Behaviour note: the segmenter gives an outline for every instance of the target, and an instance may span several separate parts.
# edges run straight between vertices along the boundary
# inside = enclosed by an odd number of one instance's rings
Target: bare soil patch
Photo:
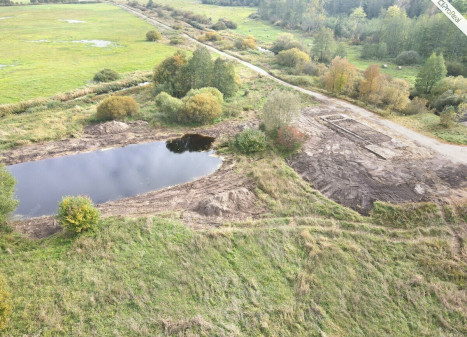
[[[383,130],[377,125],[371,125],[368,121],[357,120],[358,116],[336,106],[316,106],[305,109],[299,124],[310,136],[304,147],[302,152],[289,158],[288,163],[293,168],[316,189],[320,190],[323,194],[339,203],[366,214],[371,210],[374,201],[378,200],[396,203],[430,201],[442,202],[453,197],[462,198],[467,197],[467,165],[454,163],[435,153],[419,146],[411,141],[392,134],[390,130]]]

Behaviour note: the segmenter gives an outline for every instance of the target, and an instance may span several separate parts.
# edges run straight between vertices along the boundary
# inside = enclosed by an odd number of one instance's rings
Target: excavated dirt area
[[[216,226],[227,221],[233,221],[256,217],[265,212],[265,208],[259,204],[253,192],[254,184],[251,180],[241,176],[235,172],[233,163],[230,158],[225,158],[221,168],[214,173],[193,182],[175,186],[133,197],[105,203],[98,206],[104,216],[141,216],[166,212],[173,212],[178,213],[181,219],[187,224],[195,228],[211,226]],[[8,165],[29,161],[79,153],[117,146],[162,140],[179,137],[184,133],[170,132],[163,130],[155,130],[151,128],[144,122],[136,122],[127,124],[118,122],[109,122],[92,126],[86,128],[82,137],[78,139],[70,139],[27,146],[2,153],[2,162]],[[49,236],[62,230],[52,215],[13,222],[13,226],[19,231],[31,237],[40,238]],[[232,136],[247,127],[257,127],[257,122],[247,122],[242,124],[232,121],[228,121],[209,128],[191,129],[191,133],[200,133],[213,137]]]
[[[410,141],[378,125],[371,125],[368,120],[364,120],[340,107],[323,105],[306,108],[298,124],[309,136],[302,152],[289,158],[288,164],[315,188],[331,199],[365,214],[371,210],[373,202],[377,200],[398,203],[412,201],[445,201],[452,198],[461,199],[467,197],[467,166],[453,163]]]

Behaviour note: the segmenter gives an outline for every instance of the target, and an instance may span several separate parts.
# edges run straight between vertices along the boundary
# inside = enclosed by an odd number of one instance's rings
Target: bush
[[[456,113],[455,108],[451,106],[446,106],[440,115],[440,125],[446,128],[449,128],[453,126],[457,121],[457,117]]]
[[[139,109],[138,105],[132,97],[126,96],[111,96],[102,101],[97,108],[97,118],[102,120],[106,120],[121,119],[127,116],[130,116],[137,113]]]
[[[219,101],[218,97],[208,92],[194,94],[183,99],[184,104],[179,114],[179,121],[183,123],[205,124],[213,122],[217,118],[221,116],[222,112],[222,105]]]
[[[410,51],[404,51],[399,54],[396,58],[395,63],[399,65],[411,65],[420,63],[421,58],[418,52],[412,50]]]
[[[208,32],[203,35],[200,36],[198,40],[202,42],[209,41],[215,42],[218,41],[222,40],[222,36],[219,33],[215,32]]]
[[[448,90],[436,98],[433,104],[433,106],[436,110],[440,112],[444,110],[445,107],[450,106],[456,107],[460,104],[462,103],[462,98],[460,94],[455,93],[451,90]]]
[[[74,233],[80,233],[95,228],[100,218],[100,212],[93,204],[91,200],[87,197],[81,196],[76,197],[64,197],[59,205],[57,217],[62,227]]]
[[[93,80],[96,82],[107,82],[114,81],[120,78],[119,74],[113,70],[107,68],[105,69],[104,69],[95,74]]]
[[[177,36],[173,36],[170,40],[170,44],[172,45],[176,45],[183,44],[185,42],[185,38],[184,37],[180,35],[175,35]]]
[[[414,115],[416,114],[430,112],[427,108],[427,106],[428,100],[419,97],[415,97],[414,99],[410,101],[410,102],[405,109],[403,113],[406,115]]]
[[[204,88],[196,89],[191,89],[186,95],[184,99],[188,99],[192,97],[193,96],[200,94],[204,94],[206,93],[212,95],[219,104],[222,105],[224,101],[223,100],[223,95],[217,88],[211,87],[202,87]]]
[[[467,75],[465,69],[464,65],[458,62],[448,61],[446,62],[447,74],[449,76],[454,76]]]
[[[284,33],[279,36],[274,43],[272,48],[271,50],[277,55],[280,51],[287,50],[294,48],[296,48],[302,51],[305,49],[301,43],[295,39],[293,35],[289,33]]]
[[[284,126],[278,129],[277,134],[276,142],[281,150],[290,151],[294,151],[299,149],[304,143],[306,139],[306,135],[295,128],[290,126]]]
[[[149,41],[157,41],[161,39],[162,37],[161,33],[156,30],[151,30],[146,33],[146,40]]]
[[[18,201],[14,199],[15,185],[15,180],[13,176],[7,171],[4,165],[0,163],[0,226],[4,225],[8,217],[16,208],[18,204]]]
[[[165,116],[168,120],[175,121],[178,119],[178,115],[183,105],[182,100],[171,96],[167,92],[162,92],[156,97],[155,101],[156,105],[161,111]]]
[[[11,304],[10,295],[4,288],[4,283],[3,279],[0,278],[0,331],[5,330],[6,326],[9,321],[9,317],[11,313]]]
[[[239,151],[243,153],[248,154],[265,151],[267,143],[265,134],[261,131],[256,129],[247,129],[236,135],[235,144]]]
[[[263,113],[262,115],[266,131],[271,132],[275,131],[284,126],[289,126],[300,114],[300,99],[298,95],[294,93],[286,91],[275,90],[269,94],[263,108]]]
[[[223,30],[227,29],[227,27],[225,23],[223,22],[225,21],[219,20],[218,22],[211,26],[212,29],[217,30]]]
[[[257,45],[256,40],[253,36],[249,35],[244,39],[239,39],[235,41],[235,48],[240,49],[238,50],[257,49]]]
[[[276,60],[279,65],[290,67],[294,67],[301,64],[304,64],[311,61],[309,55],[302,51],[301,51],[297,48],[293,48],[291,49],[282,51],[276,56]]]
[[[232,29],[237,29],[238,27],[236,23],[232,21],[225,21],[225,26],[226,24],[227,28]]]

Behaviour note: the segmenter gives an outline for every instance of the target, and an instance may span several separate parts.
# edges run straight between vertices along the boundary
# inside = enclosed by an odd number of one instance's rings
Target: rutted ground
[[[441,156],[415,144],[408,139],[396,135],[389,130],[382,130],[346,110],[330,106],[318,106],[305,109],[299,124],[310,136],[302,151],[288,160],[289,165],[314,187],[331,199],[366,214],[372,209],[373,202],[377,200],[386,201],[394,203],[407,202],[432,201],[442,202],[453,198],[457,199],[467,197],[467,165],[454,163]]]

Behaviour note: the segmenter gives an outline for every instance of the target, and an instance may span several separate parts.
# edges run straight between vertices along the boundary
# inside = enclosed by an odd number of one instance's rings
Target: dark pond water
[[[67,195],[87,195],[97,204],[112,200],[122,199],[177,184],[188,182],[212,173],[221,166],[221,158],[214,156],[210,148],[213,138],[191,135],[187,135],[179,139],[166,142],[158,142],[133,145],[129,146],[31,162],[8,166],[7,170],[13,174],[17,181],[16,194],[20,202],[15,214],[22,217],[32,217],[55,214],[60,200]]]

